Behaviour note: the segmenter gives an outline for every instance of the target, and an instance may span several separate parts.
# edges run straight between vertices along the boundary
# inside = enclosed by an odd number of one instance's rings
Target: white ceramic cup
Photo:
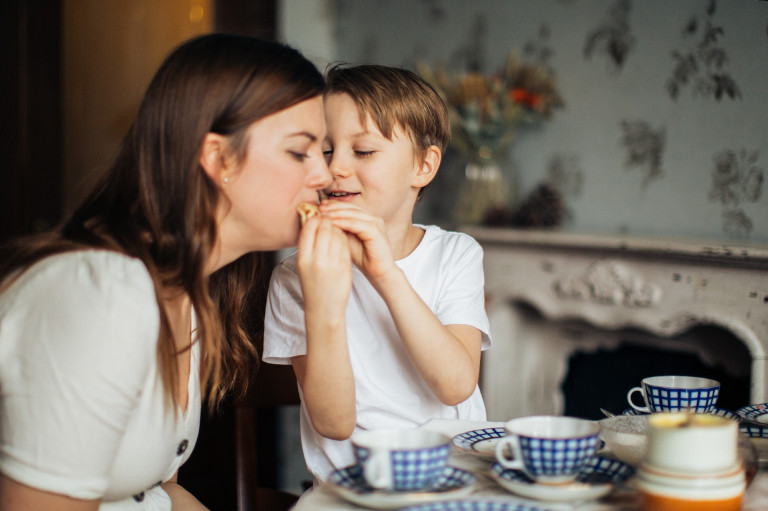
[[[362,471],[367,484],[376,489],[396,491],[417,491],[429,486],[444,472],[450,452],[451,438],[439,432],[413,429],[384,429],[380,430],[357,431],[352,435],[351,440],[356,460]]]
[[[681,474],[715,474],[725,471],[733,470],[738,464],[738,423],[733,420],[710,414],[700,414],[684,412],[663,412],[651,415],[648,424],[649,443],[645,463],[663,471]]]
[[[689,376],[655,376],[643,379],[640,387],[633,387],[627,394],[627,399],[631,407],[640,412],[647,413],[679,411],[688,409],[700,413],[710,412],[714,408],[720,389],[720,382],[711,379]],[[633,402],[632,396],[636,392],[640,392],[645,406],[638,405]]]
[[[503,468],[521,470],[533,480],[543,484],[561,484],[573,481],[582,467],[594,456],[597,446],[600,427],[597,423],[584,419],[559,416],[533,416],[510,420],[504,426],[507,435],[497,442],[495,453],[497,461]]]

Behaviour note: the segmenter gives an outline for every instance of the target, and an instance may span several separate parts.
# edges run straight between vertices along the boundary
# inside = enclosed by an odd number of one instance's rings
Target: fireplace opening
[[[750,403],[750,355],[745,345],[727,330],[712,326],[697,326],[678,336],[669,338],[659,338],[647,333],[636,331],[621,331],[619,345],[603,347],[591,351],[575,350],[568,359],[566,375],[561,385],[564,398],[564,414],[591,419],[604,418],[599,408],[604,408],[615,413],[620,413],[630,407],[626,396],[631,387],[640,386],[643,377],[666,375],[698,376],[717,380],[722,384],[716,407],[733,411]],[[635,403],[642,405],[640,395],[634,394]]]

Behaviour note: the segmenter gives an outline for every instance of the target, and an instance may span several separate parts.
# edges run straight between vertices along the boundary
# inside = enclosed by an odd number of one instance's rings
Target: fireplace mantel
[[[581,320],[603,330],[639,329],[664,339],[678,335],[698,325],[714,325],[726,329],[745,345],[751,356],[750,396],[752,403],[768,402],[768,245],[688,240],[677,240],[525,230],[468,227],[460,229],[472,236],[483,246],[487,301],[494,346],[484,357],[481,383],[491,418],[502,418],[532,413],[558,413],[558,386],[564,372],[562,360],[548,361],[557,346],[531,346],[531,341],[519,341],[514,321],[504,316],[511,303],[522,302],[534,307],[548,320]],[[516,371],[534,377],[532,366],[543,361],[551,375],[534,374],[539,381],[524,399],[539,401],[531,405],[510,399],[509,374]],[[533,357],[529,352],[538,348],[543,352]],[[510,359],[521,359],[520,365],[510,365]],[[516,385],[531,386],[530,382],[517,381]]]

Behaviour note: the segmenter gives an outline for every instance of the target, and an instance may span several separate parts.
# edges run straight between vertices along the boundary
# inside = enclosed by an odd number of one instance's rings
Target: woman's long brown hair
[[[188,294],[197,317],[197,338],[201,345],[201,382],[211,408],[218,404],[227,392],[237,387],[244,392],[254,364],[258,364],[257,342],[263,327],[263,311],[267,283],[272,266],[270,258],[261,253],[247,254],[207,278],[204,271],[218,238],[216,213],[222,200],[220,190],[198,163],[204,137],[210,132],[227,136],[236,161],[243,162],[247,144],[247,130],[255,121],[323,93],[324,81],[314,65],[293,49],[282,44],[243,36],[210,33],[182,44],[164,61],[147,89],[136,120],[124,140],[111,167],[88,198],[64,225],[54,232],[11,243],[0,252],[0,283],[16,270],[23,270],[49,255],[90,248],[114,250],[142,260],[154,281],[161,317],[158,345],[158,358],[166,395],[176,407],[178,384],[177,350],[160,297],[162,289],[181,288]]]

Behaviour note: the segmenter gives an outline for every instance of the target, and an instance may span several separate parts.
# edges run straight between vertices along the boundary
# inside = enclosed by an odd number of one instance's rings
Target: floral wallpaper
[[[720,44],[725,34],[723,27],[718,24],[715,18],[716,8],[716,0],[710,0],[704,16],[692,15],[683,30],[685,48],[673,51],[672,55],[675,63],[673,73],[667,83],[667,88],[671,97],[676,100],[682,89],[689,86],[693,94],[699,94],[708,98],[713,97],[718,101],[724,97],[735,99],[741,96],[738,86],[727,70],[728,56],[725,48]]]
[[[515,51],[521,61],[549,70],[563,98],[563,107],[550,118],[519,131],[507,155],[504,172],[516,190],[509,209],[545,207],[555,201],[563,214],[554,218],[559,228],[577,231],[768,242],[768,198],[763,181],[768,170],[768,0],[478,0],[334,0],[333,7],[335,52],[328,60],[353,63],[374,62],[417,69],[420,62],[459,70],[491,73],[504,65],[507,54]],[[448,151],[439,177],[418,208],[417,220],[452,226],[451,206],[463,188],[465,161],[457,151]]]
[[[629,55],[636,43],[636,39],[632,34],[632,27],[629,20],[632,6],[631,0],[620,0],[611,6],[605,17],[605,20],[588,33],[584,45],[583,51],[585,58],[591,59],[594,53],[601,54],[611,69],[618,70],[622,68]]]

